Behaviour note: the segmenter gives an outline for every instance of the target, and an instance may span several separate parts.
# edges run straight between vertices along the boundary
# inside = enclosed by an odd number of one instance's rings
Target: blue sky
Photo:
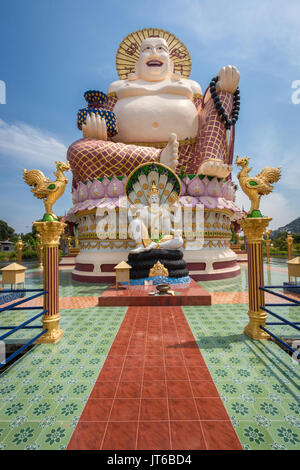
[[[285,1],[271,0],[217,0],[213,2],[204,0],[132,0],[125,2],[121,0],[14,0],[10,1],[0,0],[0,79],[6,83],[6,104],[0,104],[0,219],[4,219],[19,232],[30,230],[31,222],[41,217],[43,210],[41,202],[34,198],[22,179],[22,169],[40,168],[48,176],[52,175],[55,160],[65,160],[67,147],[81,136],[76,126],[76,112],[84,105],[83,92],[88,89],[107,90],[110,83],[118,78],[115,68],[115,56],[119,43],[129,33],[145,27],[159,27],[175,33],[187,46],[192,58],[191,78],[199,82],[203,90],[224,64],[236,65],[240,71],[241,106],[240,119],[237,124],[235,154],[251,157],[254,172],[265,166],[283,166],[283,176],[272,195],[262,202],[263,214],[273,217],[272,227],[276,228],[299,216],[300,146],[299,132],[300,106],[292,103],[292,83],[300,78],[300,2],[296,0]],[[72,205],[69,185],[65,194],[55,206],[55,212],[62,215]],[[249,205],[239,190],[237,201],[247,209]]]

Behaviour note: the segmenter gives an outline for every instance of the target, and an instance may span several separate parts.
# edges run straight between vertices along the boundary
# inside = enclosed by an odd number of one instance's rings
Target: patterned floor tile
[[[20,360],[15,363],[0,376],[0,431],[0,448],[13,449],[37,448],[42,449],[58,449],[65,448],[71,436],[88,397],[91,391],[126,312],[126,307],[105,308],[93,307],[61,310],[61,326],[65,333],[59,344],[39,345],[34,348]]]
[[[266,341],[253,341],[242,333],[248,319],[247,314],[248,306],[243,304],[224,305],[208,307],[183,307],[184,312],[194,334],[211,374],[240,440],[246,449],[259,449],[292,448],[300,448],[300,444],[296,441],[299,431],[299,414],[300,410],[299,395],[299,386],[300,382],[299,365],[293,363],[291,358],[285,352],[272,342]],[[287,318],[295,315],[295,309],[280,307],[276,310]],[[280,437],[280,432],[282,436],[289,432],[292,440],[296,443],[288,442],[283,442],[284,437]],[[284,428],[291,428],[292,431],[278,431],[280,422]]]
[[[126,307],[96,307],[98,297],[107,286],[82,284],[72,281],[70,269],[60,271],[60,305],[62,316],[61,325],[66,334],[58,345],[38,345],[0,376],[0,449],[62,449],[66,448],[103,364],[126,313]],[[241,276],[229,280],[200,282],[205,289],[212,293],[213,305],[208,307],[183,307],[184,313],[238,436],[245,449],[300,449],[300,436],[299,365],[292,362],[290,357],[272,342],[255,342],[244,336],[243,330],[248,321],[247,312],[248,291],[247,267],[241,264]],[[145,419],[136,430],[135,424],[130,432],[138,447],[166,448],[182,446],[190,448],[191,443],[178,440],[177,423],[186,423],[187,428],[195,428],[195,421],[174,421],[171,442],[169,428],[164,429],[164,422],[149,421]],[[170,400],[179,400],[178,394],[189,393],[180,386],[173,390],[174,380],[168,385],[163,381],[166,396],[155,394],[153,387],[133,389],[129,385],[135,382],[123,382],[128,385],[119,393],[132,394],[151,393],[143,398],[161,400],[170,393],[176,395]],[[282,284],[287,278],[286,266],[279,264],[265,265],[265,283],[269,285]],[[21,323],[32,315],[24,310],[1,314],[1,326]],[[38,269],[30,267],[27,271],[27,288],[42,288],[42,275]],[[230,421],[225,421],[218,427],[215,421],[203,421],[203,434],[214,429],[216,439]],[[276,312],[293,321],[297,321],[299,315],[294,307],[276,307]],[[168,366],[178,368],[176,351],[165,348]],[[200,400],[208,398],[198,380],[197,385],[191,383],[192,390]],[[278,335],[290,335],[293,331],[287,327],[271,326]],[[131,447],[129,436],[124,442],[114,440],[114,448]],[[99,439],[95,444],[97,449],[108,446],[101,441],[105,430],[98,428]],[[13,337],[19,341],[28,337],[28,331],[20,331]],[[110,431],[114,437],[113,427],[120,428],[120,423],[112,423]],[[267,296],[267,302],[278,302],[275,297]],[[197,443],[193,436],[193,445],[202,447],[201,438]],[[182,341],[189,349],[190,340],[183,337]],[[160,364],[154,362],[146,366],[160,368]],[[212,440],[207,447],[215,448],[217,442]],[[41,299],[36,299],[33,304],[41,306]],[[158,325],[153,325],[154,331],[150,334],[156,334]],[[157,428],[161,434],[160,441],[157,437]],[[33,324],[40,325],[39,318]],[[118,399],[128,399],[127,395]],[[126,369],[133,366],[127,363]],[[151,435],[150,442],[145,438]]]

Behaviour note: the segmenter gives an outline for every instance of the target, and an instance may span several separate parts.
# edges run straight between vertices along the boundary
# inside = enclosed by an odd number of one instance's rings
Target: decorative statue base
[[[84,94],[89,105],[78,112],[78,127],[82,130],[83,138],[73,143],[68,149],[68,158],[73,174],[73,208],[67,213],[67,220],[77,225],[79,234],[80,250],[73,275],[74,280],[92,282],[114,282],[114,266],[128,257],[128,252],[139,254],[145,251],[158,248],[162,249],[183,250],[187,266],[194,279],[218,279],[235,276],[240,273],[236,255],[230,248],[230,222],[241,217],[240,211],[234,204],[235,190],[230,177],[232,166],[235,126],[239,110],[239,72],[232,66],[223,67],[212,81],[203,96],[200,85],[189,77],[191,62],[189,52],[183,43],[171,33],[153,28],[149,28],[129,35],[121,44],[117,54],[117,68],[120,79],[110,85],[107,96],[99,91],[89,91]],[[174,175],[167,178],[169,183],[179,180],[180,189],[166,187],[167,181],[160,181],[161,203],[175,204],[171,196],[177,194],[177,202],[180,206],[191,210],[191,225],[195,224],[196,205],[204,205],[204,244],[192,238],[185,232],[167,239],[162,236],[151,236],[146,217],[154,208],[148,203],[144,185],[149,193],[152,182],[144,179],[134,181],[127,192],[129,181],[138,167],[152,163],[169,169]],[[114,209],[118,217],[120,213],[120,197],[126,195],[133,206],[140,204],[144,206],[140,214],[141,222],[129,221],[124,236],[124,227],[119,227],[115,236],[107,229],[107,237],[99,238],[97,231],[99,220],[99,208],[104,212],[99,221],[104,223],[105,209]],[[134,234],[139,223],[143,237],[139,240]],[[163,210],[157,215],[163,227]]]
[[[141,279],[156,275],[174,278],[174,283],[178,279],[178,283],[182,283],[182,278],[184,278],[183,282],[187,282],[187,277],[189,273],[186,262],[183,258],[183,252],[180,250],[154,249],[149,251],[137,254],[130,253],[128,257],[128,263],[131,267],[130,274],[130,279]],[[160,273],[159,271],[150,273],[151,270],[159,260],[160,264],[168,271]]]

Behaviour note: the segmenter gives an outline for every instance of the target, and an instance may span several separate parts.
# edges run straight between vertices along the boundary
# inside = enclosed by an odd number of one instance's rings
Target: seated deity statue
[[[160,205],[160,197],[159,190],[153,181],[150,191],[148,193],[148,206],[143,206],[135,212],[135,216],[131,221],[129,225],[129,236],[136,241],[136,247],[130,253],[139,253],[144,251],[148,251],[159,248],[171,250],[177,250],[183,247],[183,240],[180,234],[174,230],[174,215],[169,211],[167,206]]]
[[[237,117],[232,112],[240,75],[235,67],[228,65],[220,70],[211,88],[207,90],[203,97],[200,85],[195,81],[188,78],[191,66],[189,53],[185,46],[174,36],[162,30],[142,30],[145,39],[137,41],[137,33],[128,36],[122,43],[117,54],[117,68],[121,79],[112,83],[109,87],[105,107],[116,115],[117,133],[109,138],[106,122],[99,114],[89,113],[82,127],[83,138],[71,145],[68,152],[68,158],[76,181],[84,181],[88,178],[98,177],[102,175],[113,176],[127,175],[138,165],[148,162],[160,162],[178,173],[199,174],[224,178],[231,173],[234,139],[234,127]],[[81,163],[86,154],[92,161],[88,168]]]

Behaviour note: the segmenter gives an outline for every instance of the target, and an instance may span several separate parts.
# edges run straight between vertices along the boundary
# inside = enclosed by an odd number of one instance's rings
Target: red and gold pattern
[[[102,176],[121,176],[130,174],[136,167],[143,163],[147,163],[158,160],[159,156],[161,150],[150,147],[143,147],[135,145],[128,145],[121,143],[116,143],[109,141],[104,141],[92,139],[80,139],[74,143],[69,147],[67,157],[70,163],[75,181],[84,181]]]

